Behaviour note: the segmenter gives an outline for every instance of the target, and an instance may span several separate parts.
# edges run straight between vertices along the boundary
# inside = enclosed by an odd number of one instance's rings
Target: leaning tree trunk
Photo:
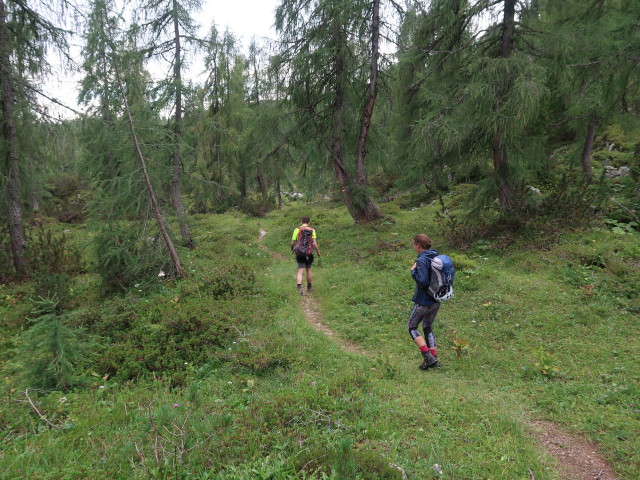
[[[185,211],[181,196],[180,177],[182,162],[180,145],[182,140],[182,100],[181,63],[181,45],[180,40],[177,4],[176,0],[173,0],[173,7],[174,38],[175,52],[174,74],[175,88],[175,114],[174,137],[174,151],[172,161],[172,165],[173,171],[171,185],[171,192],[172,202],[176,211],[177,216],[182,239],[185,246],[193,247],[194,245],[189,226],[187,224]]]
[[[505,144],[504,133],[498,125],[492,139],[492,149],[494,168],[497,180],[498,194],[498,199],[500,206],[503,211],[511,210],[514,207],[516,194],[515,190],[509,169],[509,160],[507,148]],[[505,58],[509,57],[513,50],[513,32],[515,20],[515,10],[516,0],[505,0],[500,51],[500,57]],[[506,92],[498,92],[496,100],[496,111],[502,107],[503,98]]]
[[[15,271],[20,275],[24,270],[24,255],[26,247],[22,216],[20,170],[18,166],[20,162],[17,129],[15,115],[15,101],[13,87],[13,73],[11,63],[11,48],[10,33],[6,23],[6,12],[4,0],[0,0],[0,102],[2,113],[2,133],[7,155],[7,173],[8,181],[7,186],[8,222],[12,254]]]
[[[140,162],[144,178],[150,198],[150,202],[164,241],[169,251],[177,275],[181,278],[185,276],[185,273],[176,250],[169,235],[157,201],[148,172],[145,160],[141,150],[136,131],[134,122],[129,107],[128,102],[118,67],[116,65],[116,75],[119,87],[123,100],[124,107],[128,118],[130,129],[138,158]]]
[[[593,181],[593,173],[592,169],[591,156],[597,123],[597,117],[595,112],[591,114],[589,124],[587,128],[587,133],[581,159],[584,177],[586,183],[590,185]]]

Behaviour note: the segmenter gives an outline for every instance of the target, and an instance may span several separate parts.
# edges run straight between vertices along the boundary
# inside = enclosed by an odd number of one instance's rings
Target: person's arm
[[[290,246],[290,248],[293,252],[294,246],[295,244],[298,236],[299,228],[296,228],[293,233]]]
[[[430,275],[429,267],[427,259],[418,257],[414,265],[415,268],[412,267],[411,274],[414,279],[420,286],[424,288],[428,288],[430,279],[429,277]]]
[[[318,245],[316,240],[314,238],[313,241],[313,245],[317,253],[318,258],[320,258],[321,257]]]

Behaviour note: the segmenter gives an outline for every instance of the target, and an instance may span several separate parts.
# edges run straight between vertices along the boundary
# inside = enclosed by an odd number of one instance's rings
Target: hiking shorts
[[[308,256],[296,256],[296,260],[298,268],[311,268],[312,264],[313,264],[314,258],[313,254],[312,254]]]

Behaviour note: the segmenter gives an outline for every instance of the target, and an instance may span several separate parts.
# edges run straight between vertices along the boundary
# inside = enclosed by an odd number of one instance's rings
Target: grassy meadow
[[[438,201],[415,209],[397,201],[381,205],[389,219],[370,225],[356,225],[340,204],[293,202],[261,219],[237,213],[191,217],[197,249],[178,251],[188,276],[181,281],[143,278],[122,294],[105,296],[98,276],[88,267],[72,278],[70,303],[58,316],[69,332],[83,332],[88,351],[75,367],[76,384],[66,389],[35,387],[24,374],[34,360],[51,350],[28,334],[34,317],[34,283],[0,285],[2,404],[0,408],[0,479],[524,479],[549,480],[559,478],[554,461],[531,434],[530,422],[539,419],[553,421],[564,431],[593,440],[621,479],[640,478],[640,385],[638,320],[640,313],[640,237],[636,234],[615,234],[605,228],[571,229],[552,237],[535,231],[474,242],[463,250],[450,245],[444,222],[438,221]],[[434,327],[442,369],[419,371],[420,356],[405,327],[414,285],[408,271],[416,256],[409,241],[417,233],[429,233],[437,250],[450,255],[456,263],[456,295],[442,306]],[[289,249],[290,236],[303,214],[310,214],[323,258],[314,268],[314,297],[325,325],[343,339],[361,347],[364,355],[343,350],[337,341],[313,328],[305,318],[295,287],[295,264]],[[89,227],[50,225],[55,233],[67,229],[68,242],[80,249],[87,265],[93,262]],[[64,342],[65,329],[54,340]],[[266,232],[259,247],[259,230]]]

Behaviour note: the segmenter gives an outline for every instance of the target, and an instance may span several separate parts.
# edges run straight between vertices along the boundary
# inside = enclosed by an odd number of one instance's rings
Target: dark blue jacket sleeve
[[[429,287],[430,277],[430,261],[425,255],[420,255],[416,261],[416,269],[412,270],[411,273],[416,283],[426,289]]]

